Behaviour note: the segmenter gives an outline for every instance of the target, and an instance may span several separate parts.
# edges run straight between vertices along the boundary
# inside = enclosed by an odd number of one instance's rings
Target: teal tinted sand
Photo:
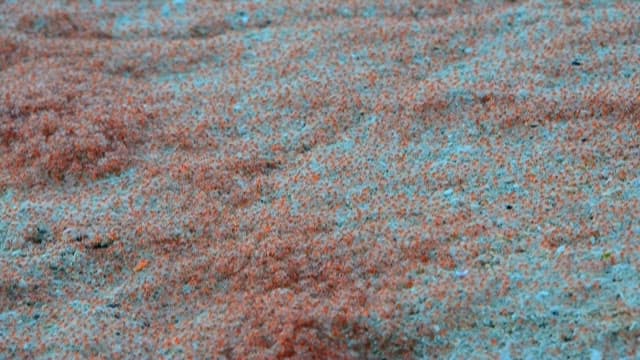
[[[287,1],[12,1],[0,1],[0,358],[394,359],[637,359],[640,342],[640,6],[637,1]]]

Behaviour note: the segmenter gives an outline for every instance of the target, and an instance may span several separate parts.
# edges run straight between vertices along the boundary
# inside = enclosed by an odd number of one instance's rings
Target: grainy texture
[[[637,1],[306,1],[26,1],[2,0],[0,10],[0,358],[141,358],[300,359],[423,358],[580,359],[639,358],[640,334],[640,6]]]

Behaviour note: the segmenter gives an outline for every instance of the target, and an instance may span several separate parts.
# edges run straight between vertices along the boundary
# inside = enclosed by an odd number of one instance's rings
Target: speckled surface
[[[167,358],[228,359],[315,358],[518,359],[638,359],[640,331],[640,5],[635,1],[313,1],[3,1],[0,7],[0,358]]]

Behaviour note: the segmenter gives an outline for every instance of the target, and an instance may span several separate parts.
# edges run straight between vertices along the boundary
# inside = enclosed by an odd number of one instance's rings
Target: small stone
[[[80,242],[84,240],[89,238],[89,234],[85,231],[80,229],[74,228],[67,228],[63,231],[62,236],[63,241],[72,242],[70,241]]]
[[[191,294],[193,290],[193,288],[189,285],[187,284],[183,286],[183,294],[186,295]]]
[[[89,229],[75,228],[71,227],[64,230],[62,236],[63,240],[69,242],[82,242],[87,249],[98,249],[107,248],[118,238],[112,234],[99,235],[104,231],[99,231],[96,229]]]
[[[26,241],[39,244],[44,242],[48,242],[53,241],[53,235],[49,227],[45,224],[40,223],[34,226],[29,226],[25,229],[24,233],[24,237]]]
[[[574,335],[572,330],[568,329],[562,329],[559,334],[560,339],[564,342],[569,342],[573,340],[574,339]]]
[[[535,297],[537,301],[541,302],[545,302],[547,297],[551,296],[549,295],[551,294],[547,291],[543,290],[543,291],[538,292]]]
[[[86,242],[85,247],[93,249],[103,249],[108,247],[113,244],[114,241],[110,238],[98,235],[94,235],[90,240],[91,241]]]
[[[221,19],[209,18],[205,18],[193,26],[189,30],[190,37],[199,38],[212,37],[224,34],[229,26],[225,21]]]
[[[22,289],[26,289],[28,288],[28,284],[25,280],[21,278],[18,283],[18,288]]]
[[[596,349],[591,349],[590,359],[593,360],[602,360],[603,358],[602,352]]]

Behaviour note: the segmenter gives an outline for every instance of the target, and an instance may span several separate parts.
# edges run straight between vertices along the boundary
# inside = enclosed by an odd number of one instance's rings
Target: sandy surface
[[[640,355],[640,4],[636,1],[283,1],[0,1],[0,358],[33,358],[368,359],[637,359]]]

